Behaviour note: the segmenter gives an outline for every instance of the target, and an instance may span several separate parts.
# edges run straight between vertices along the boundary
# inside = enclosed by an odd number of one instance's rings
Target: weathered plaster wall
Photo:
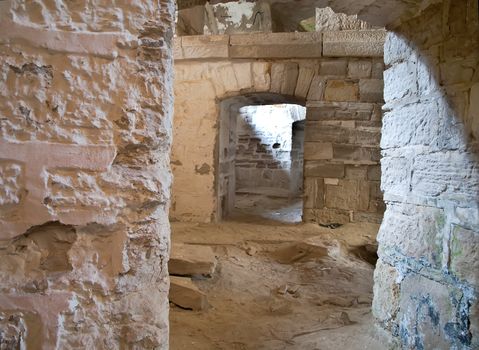
[[[169,245],[168,209],[170,180],[169,160],[172,108],[172,64],[171,53],[173,1],[126,1],[66,2],[9,0],[0,2],[0,278],[0,348],[63,349],[69,348],[102,349],[137,348],[168,349],[168,286],[167,261]]]
[[[397,34],[390,34],[385,45],[385,113],[382,132],[382,186],[387,207],[379,235],[379,260],[375,274],[375,293],[373,312],[381,324],[397,337],[404,349],[479,349],[479,174],[479,40],[478,1],[439,1],[397,28]]]
[[[171,217],[176,220],[208,222],[219,218],[217,168],[217,139],[220,110],[218,101],[233,96],[269,93],[305,103],[308,109],[305,137],[305,200],[305,220],[330,222],[369,221],[377,222],[381,217],[381,194],[379,190],[379,147],[382,92],[382,54],[385,31],[344,31],[321,33],[287,33],[177,38],[175,49],[176,94],[174,137],[172,164],[175,177]],[[361,200],[349,201],[354,196],[358,196],[360,192],[365,192]]]

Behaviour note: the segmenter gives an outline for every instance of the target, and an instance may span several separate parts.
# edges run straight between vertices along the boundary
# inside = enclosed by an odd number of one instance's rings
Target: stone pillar
[[[143,348],[168,349],[168,281],[167,264],[169,244],[168,212],[171,180],[169,165],[172,107],[172,47],[174,2],[170,0],[150,1],[98,1],[94,3],[8,0],[0,3],[0,259],[0,348],[77,348],[94,349]]]
[[[387,207],[378,238],[380,258],[375,273],[373,312],[379,322],[395,336],[403,348],[412,349],[470,349],[479,347],[479,314],[478,310],[479,272],[479,107],[479,26],[477,1],[443,1],[430,6],[415,18],[401,24],[396,30],[396,34],[389,34],[385,47],[385,100],[381,146],[382,150],[382,187]]]

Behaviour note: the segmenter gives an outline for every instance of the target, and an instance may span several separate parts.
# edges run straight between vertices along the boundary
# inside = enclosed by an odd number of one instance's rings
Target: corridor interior
[[[479,349],[479,0],[471,0],[47,0],[0,0],[0,349],[288,350],[387,349],[396,350]]]

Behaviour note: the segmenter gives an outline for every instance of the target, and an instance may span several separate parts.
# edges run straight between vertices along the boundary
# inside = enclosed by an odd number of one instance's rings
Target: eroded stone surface
[[[183,276],[202,275],[210,276],[214,273],[216,266],[216,257],[211,247],[205,246],[181,244],[174,244],[171,249],[170,259],[168,265],[170,275],[179,275]]]
[[[170,181],[169,160],[172,108],[172,30],[174,6],[172,1],[139,1],[132,4],[101,1],[86,6],[77,3],[29,2],[11,0],[0,3],[0,254],[2,262],[0,296],[0,348],[7,348],[142,348],[168,349],[168,291],[167,262],[169,241],[168,207]]]
[[[170,276],[170,287],[169,296],[170,302],[182,308],[186,309],[190,309],[196,311],[200,311],[206,309],[208,306],[206,295],[198,289],[198,287],[194,284],[190,278],[186,277],[182,277]]]

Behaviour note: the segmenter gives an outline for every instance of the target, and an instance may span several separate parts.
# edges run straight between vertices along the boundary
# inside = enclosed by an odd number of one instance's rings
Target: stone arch
[[[450,1],[398,1],[388,0],[348,2],[340,0],[326,1],[335,11],[354,14],[374,25],[385,25],[391,30],[385,44],[385,100],[382,145],[382,188],[387,206],[379,237],[379,260],[375,274],[373,313],[381,325],[394,335],[403,347],[439,348],[474,348],[479,346],[479,289],[477,248],[479,244],[479,158],[477,148],[479,132],[479,77],[478,73],[479,51],[479,35],[478,4],[476,0]],[[341,52],[330,49],[333,41],[358,35],[350,32],[340,34],[322,33],[322,52]],[[417,300],[427,300],[427,307],[437,311],[434,324],[415,310]],[[314,1],[303,2],[313,6]]]
[[[215,213],[215,221],[219,221],[227,216],[234,208],[235,189],[236,178],[235,173],[236,133],[236,117],[241,107],[256,105],[291,104],[295,104],[305,106],[306,102],[304,98],[299,98],[295,96],[278,94],[269,92],[260,92],[256,93],[249,93],[234,95],[224,98],[219,101],[220,107],[218,123],[218,135],[215,150],[215,194],[217,207]]]

